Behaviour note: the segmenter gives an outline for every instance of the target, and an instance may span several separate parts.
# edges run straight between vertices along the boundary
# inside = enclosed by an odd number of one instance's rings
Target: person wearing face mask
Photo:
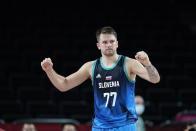
[[[143,120],[142,115],[145,109],[144,102],[144,100],[142,96],[136,95],[135,98],[136,112],[138,116],[138,119],[136,123],[137,129],[139,131],[145,131],[145,125]]]

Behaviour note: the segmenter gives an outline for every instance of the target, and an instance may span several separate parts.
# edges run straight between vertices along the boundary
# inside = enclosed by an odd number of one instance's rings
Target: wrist
[[[143,66],[147,68],[152,66],[153,65],[145,66],[145,65]]]
[[[50,74],[54,72],[53,68],[48,68],[50,69],[45,70],[46,74]]]
[[[145,67],[149,67],[152,66],[151,62],[146,63],[144,65]]]

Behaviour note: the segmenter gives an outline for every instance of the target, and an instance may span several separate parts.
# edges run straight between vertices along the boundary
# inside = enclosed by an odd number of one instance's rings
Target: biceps
[[[84,82],[84,81],[88,79],[88,74],[85,72],[78,71],[72,74],[67,77],[66,78],[67,83],[69,87],[75,87],[79,85]]]
[[[140,70],[136,72],[136,76],[137,75],[142,78],[146,80],[150,80],[149,77],[149,76],[146,69],[145,68],[142,70]]]
[[[150,80],[149,77],[148,73],[145,67],[139,63],[137,63],[134,67],[136,68],[133,69],[135,74],[142,78],[146,80]]]

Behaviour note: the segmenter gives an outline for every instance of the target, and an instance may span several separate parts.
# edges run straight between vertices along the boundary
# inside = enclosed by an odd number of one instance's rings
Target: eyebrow
[[[115,39],[112,39],[108,40],[103,40],[103,42],[107,41],[105,42],[110,41],[115,41]]]

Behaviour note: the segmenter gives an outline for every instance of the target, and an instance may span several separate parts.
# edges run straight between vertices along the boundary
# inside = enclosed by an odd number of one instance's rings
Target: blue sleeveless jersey
[[[92,71],[92,83],[94,90],[94,113],[93,128],[111,128],[123,126],[131,123],[135,123],[137,119],[137,117],[135,107],[135,81],[133,81],[128,77],[125,66],[126,61],[126,57],[121,55],[120,55],[117,61],[114,66],[110,68],[106,68],[103,64],[102,61],[102,57],[96,60],[94,63]]]

